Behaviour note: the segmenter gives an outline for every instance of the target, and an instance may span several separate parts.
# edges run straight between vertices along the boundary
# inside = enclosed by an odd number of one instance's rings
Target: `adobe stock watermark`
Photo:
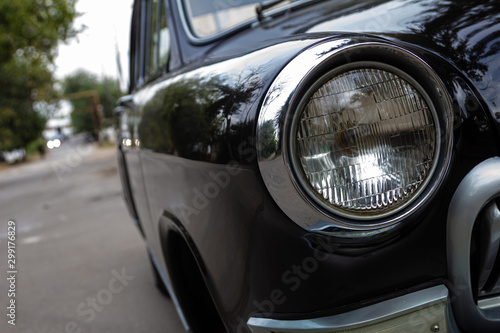
[[[97,313],[101,313],[113,300],[114,296],[124,291],[125,287],[129,286],[129,282],[135,279],[135,276],[127,274],[125,268],[121,268],[121,272],[114,269],[110,272],[113,276],[108,282],[107,287],[99,290],[95,295],[87,297],[85,301],[79,304],[76,309],[76,313],[80,319],[87,323],[90,323],[95,320]],[[70,321],[65,324],[64,333],[81,333],[82,331],[81,325],[74,321]]]
[[[255,310],[250,313],[248,317],[253,317],[257,315],[262,318],[271,318],[273,313],[275,313],[276,307],[287,302],[291,294],[299,290],[313,275],[317,273],[321,263],[327,261],[330,256],[337,253],[334,243],[330,243],[328,239],[316,237],[316,245],[311,256],[307,256],[301,261],[290,266],[282,273],[281,278],[282,285],[270,291],[267,298],[260,300],[255,299],[252,303]],[[428,306],[408,316],[409,324],[413,327],[424,327],[429,330],[429,322],[435,323],[436,318],[441,318],[445,312],[442,303],[433,303]],[[447,293],[435,296],[447,296],[446,302],[453,303],[460,294],[468,289],[464,286],[452,286],[446,285]],[[243,318],[239,317],[237,319],[238,324],[237,329],[237,333],[248,333],[249,331],[246,322]]]
[[[185,204],[176,209],[177,214],[183,217],[183,219],[186,223],[190,223],[190,219],[192,215],[198,215],[209,206],[210,202],[214,199],[230,184],[232,177],[239,175],[242,171],[237,161],[233,160],[226,165],[225,170],[211,171],[208,174],[211,180],[207,182],[199,187],[192,188],[192,197],[191,204]],[[244,162],[250,163],[258,157],[255,149],[251,145],[253,141],[253,137],[249,137],[238,145],[238,152]]]
[[[94,148],[92,144],[80,144],[75,147],[62,147],[58,149],[62,150],[65,154],[65,158],[60,161],[55,161],[51,163],[52,170],[58,178],[59,182],[63,182],[65,176],[69,174],[77,167],[82,164],[84,158],[90,155]]]
[[[292,265],[282,273],[281,280],[284,287],[274,289],[269,293],[269,297],[261,301],[255,300],[252,303],[256,310],[250,313],[249,317],[259,314],[262,317],[267,317],[273,313],[274,313],[276,305],[283,305],[288,299],[287,295],[300,289],[304,282],[317,272],[320,263],[326,261],[335,251],[334,246],[330,245],[323,239],[319,237],[316,239],[318,246],[314,247],[313,255],[305,257],[301,262]],[[248,332],[246,322],[240,317],[238,321],[237,333],[241,333]]]

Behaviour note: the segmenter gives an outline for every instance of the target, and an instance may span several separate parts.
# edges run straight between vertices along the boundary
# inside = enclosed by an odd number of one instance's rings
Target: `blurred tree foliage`
[[[56,53],[56,49],[59,41],[66,41],[78,33],[71,25],[76,15],[74,8],[76,0],[14,0],[12,1],[0,1],[0,147],[0,151],[24,147],[40,136],[45,124],[44,116],[38,112],[34,110],[38,101],[52,102],[58,97],[54,87],[53,64]]]
[[[95,90],[99,97],[99,102],[102,106],[103,116],[106,120],[113,117],[113,112],[117,99],[122,96],[117,79],[107,77],[99,78],[95,75],[84,70],[80,70],[64,78],[62,86],[64,95],[71,94]],[[75,133],[90,132],[93,130],[90,109],[93,106],[89,104],[89,100],[85,98],[71,99],[74,109],[71,115],[72,123]]]

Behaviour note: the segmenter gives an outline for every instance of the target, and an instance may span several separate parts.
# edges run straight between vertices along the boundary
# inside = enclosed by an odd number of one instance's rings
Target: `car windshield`
[[[256,9],[258,5],[267,1],[249,0],[182,0],[184,5],[185,12],[191,31],[196,38],[204,39],[213,37],[232,29],[257,19]],[[292,3],[305,2],[294,0],[286,0],[282,1],[270,1],[276,3],[276,9],[287,7]]]
[[[191,30],[197,38],[208,38],[216,35],[256,18],[256,13],[255,9],[259,2],[256,0],[215,0],[211,1],[203,0],[184,0],[184,6]]]

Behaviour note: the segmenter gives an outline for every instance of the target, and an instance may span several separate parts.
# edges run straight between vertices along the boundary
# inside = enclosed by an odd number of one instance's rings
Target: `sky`
[[[81,14],[74,22],[74,27],[79,29],[82,25],[87,28],[76,37],[70,40],[68,44],[60,43],[58,50],[58,55],[55,60],[56,69],[55,74],[57,79],[61,79],[70,74],[82,69],[95,74],[100,77],[105,76],[119,78],[116,57],[116,47],[118,46],[123,77],[121,84],[122,90],[126,90],[128,79],[128,60],[130,25],[133,0],[78,0],[76,4],[76,11]]]

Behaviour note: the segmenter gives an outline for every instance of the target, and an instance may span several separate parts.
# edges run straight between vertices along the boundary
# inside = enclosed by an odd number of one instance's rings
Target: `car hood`
[[[497,55],[500,51],[500,8],[496,1],[458,1],[406,0],[382,1],[378,0],[364,1],[345,0],[320,2],[303,8],[298,8],[238,34],[213,49],[210,53],[210,58],[219,57],[230,58],[281,43],[296,40],[307,40],[311,43],[334,35],[355,34],[371,35],[384,38],[399,43],[410,44],[438,55],[450,63],[471,83],[489,109],[498,129],[500,126],[500,97],[497,93],[500,89],[500,59]]]

